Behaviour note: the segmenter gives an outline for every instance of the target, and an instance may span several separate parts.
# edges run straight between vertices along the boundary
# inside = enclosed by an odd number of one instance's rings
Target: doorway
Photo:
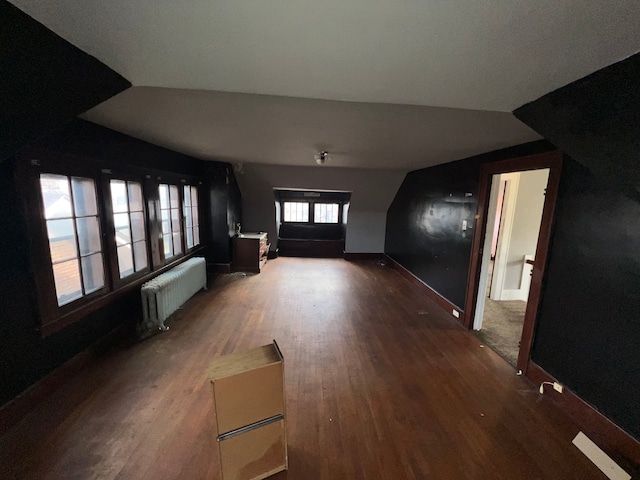
[[[535,257],[549,172],[547,168],[492,175],[483,254],[480,269],[480,287],[476,305],[473,327],[480,339],[516,368],[531,279],[531,264]]]
[[[560,175],[562,157],[560,151],[541,154],[485,164],[481,170],[478,206],[468,284],[463,322],[467,328],[488,332],[494,327],[509,337],[502,341],[510,347],[509,360],[519,373],[524,373],[528,366],[540,296]],[[533,199],[542,184],[542,200],[534,207]],[[509,327],[497,325],[501,321]],[[507,354],[498,352],[506,358]]]

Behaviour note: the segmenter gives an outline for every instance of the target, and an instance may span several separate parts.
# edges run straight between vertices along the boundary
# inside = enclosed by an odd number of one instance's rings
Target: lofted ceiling
[[[56,0],[11,0],[17,7],[130,80],[134,87],[85,113],[86,119],[200,158],[255,163],[313,165],[313,153],[320,148],[336,151],[334,166],[414,169],[541,138],[507,112],[556,89],[637,52],[640,46],[640,1],[560,0],[515,1],[511,0],[439,0],[417,1],[349,0],[253,1],[192,0],[188,2],[133,0]]]

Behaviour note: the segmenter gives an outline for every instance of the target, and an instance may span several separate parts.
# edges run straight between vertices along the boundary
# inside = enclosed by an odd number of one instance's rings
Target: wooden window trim
[[[202,182],[195,183],[182,180],[181,205],[182,203],[181,213],[182,217],[183,239],[183,248],[185,253],[189,253],[196,249],[202,245],[202,213],[201,209],[202,201]],[[199,243],[189,248],[187,245],[187,237],[186,233],[187,227],[186,222],[186,218],[184,218],[184,186],[195,187],[197,193],[196,198],[198,203],[196,207],[198,214],[198,225]]]
[[[110,279],[114,290],[143,277],[152,271],[151,253],[150,224],[146,199],[147,198],[145,178],[137,175],[123,174],[119,173],[115,174],[110,171],[107,172],[103,171],[101,181],[101,191],[104,202],[104,217],[105,229],[103,236],[106,244],[105,251],[108,251],[107,263],[109,263],[110,271]],[[120,278],[117,251],[115,237],[115,228],[113,214],[113,209],[110,184],[111,180],[121,180],[127,182],[137,182],[141,184],[143,199],[143,214],[145,221],[145,240],[147,247],[147,267],[123,278]]]
[[[151,271],[133,281],[102,295],[91,298],[89,301],[66,313],[57,317],[54,321],[40,326],[40,330],[42,337],[46,337],[61,330],[66,327],[84,318],[88,315],[96,311],[114,301],[124,296],[133,290],[140,288],[143,283],[169,270],[175,266],[204,251],[205,247],[192,250],[193,251],[177,260],[162,267],[157,270]],[[68,305],[75,304],[73,302]]]
[[[63,175],[69,177],[77,177],[90,178],[95,182],[96,190],[96,200],[98,208],[98,219],[102,234],[104,234],[104,207],[100,190],[100,180],[95,171],[83,168],[42,168],[38,165],[24,165],[27,169],[16,169],[17,184],[22,202],[23,214],[27,222],[27,229],[29,233],[29,246],[32,253],[32,271],[37,300],[38,310],[41,328],[45,329],[62,317],[106,294],[111,290],[110,281],[110,273],[105,251],[104,235],[101,239],[102,244],[104,279],[104,286],[96,291],[72,301],[62,306],[58,305],[46,223],[42,210],[42,203],[40,187],[40,174]]]
[[[159,180],[156,189],[158,193],[157,208],[157,216],[156,216],[159,228],[159,234],[158,238],[160,245],[159,254],[160,252],[160,264],[165,265],[169,264],[182,257],[187,253],[185,247],[183,209],[183,200],[182,183],[168,180]],[[159,188],[161,184],[169,186],[169,212],[170,224],[172,227],[173,223],[171,219],[171,210],[173,210],[170,203],[170,187],[175,186],[178,193],[178,205],[177,209],[178,213],[178,225],[180,229],[180,243],[181,251],[176,254],[175,251],[175,245],[172,244],[174,254],[167,258],[164,255],[164,232],[162,232],[162,218],[161,213],[162,209],[159,192]],[[173,230],[171,230],[172,242],[173,244]]]
[[[46,337],[74,323],[137,288],[143,283],[192,257],[205,251],[206,243],[202,241],[187,252],[185,248],[184,229],[182,233],[183,253],[159,262],[158,251],[163,246],[158,236],[159,221],[155,213],[159,211],[158,183],[169,183],[178,186],[180,219],[182,229],[182,182],[198,186],[202,184],[196,177],[164,172],[146,170],[136,167],[111,166],[107,163],[45,149],[28,148],[22,151],[15,159],[14,177],[18,196],[18,201],[28,234],[31,263],[31,272],[37,305],[38,327],[42,337]],[[51,174],[91,178],[95,183],[101,233],[105,287],[59,307],[57,301],[46,224],[42,211],[40,188],[40,174]],[[142,185],[145,214],[149,267],[123,279],[119,278],[115,245],[111,246],[113,222],[110,191],[106,194],[111,179],[139,181]],[[201,219],[202,201],[202,189],[198,188],[198,212]],[[204,221],[199,221],[202,233]]]

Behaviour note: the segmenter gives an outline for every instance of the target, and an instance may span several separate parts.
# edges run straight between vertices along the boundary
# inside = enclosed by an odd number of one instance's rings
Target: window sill
[[[188,253],[180,257],[174,261],[135,280],[96,298],[95,299],[80,306],[78,308],[56,318],[53,321],[40,325],[39,330],[43,339],[82,319],[92,313],[138,288],[147,281],[167,271],[194,256],[205,251],[205,246],[201,246],[192,250]]]

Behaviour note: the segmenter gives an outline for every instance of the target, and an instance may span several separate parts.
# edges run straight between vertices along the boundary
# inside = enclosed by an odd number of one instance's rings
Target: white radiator
[[[141,290],[143,314],[143,319],[138,325],[138,333],[141,338],[145,338],[155,331],[159,330],[164,331],[169,329],[164,325],[164,321],[200,289],[206,289],[206,262],[204,258],[194,257],[143,284]]]

